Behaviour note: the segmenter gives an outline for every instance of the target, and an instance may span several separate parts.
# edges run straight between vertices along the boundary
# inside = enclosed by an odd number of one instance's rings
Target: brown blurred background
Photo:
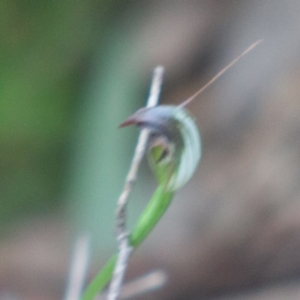
[[[190,0],[106,1],[95,0],[39,1],[1,0],[0,5],[0,191],[1,198],[0,221],[0,299],[50,300],[61,299],[64,295],[72,251],[76,237],[87,232],[91,237],[91,257],[88,280],[97,272],[116,247],[114,232],[114,209],[129,165],[137,134],[135,128],[118,130],[117,126],[128,116],[145,104],[153,68],[160,63],[166,68],[161,103],[178,104],[202,86],[236,56],[256,40],[264,37],[264,42],[199,97],[189,108],[196,118],[202,134],[203,157],[195,176],[177,195],[170,209],[149,238],[132,257],[127,280],[157,269],[163,270],[168,276],[168,283],[160,290],[144,295],[139,299],[272,300],[276,299],[297,300],[300,294],[300,45],[300,2],[295,0],[279,1]],[[129,209],[130,224],[134,222],[156,187],[146,164],[142,168]]]

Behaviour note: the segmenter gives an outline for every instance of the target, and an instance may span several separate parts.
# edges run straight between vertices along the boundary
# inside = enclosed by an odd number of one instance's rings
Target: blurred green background
[[[1,1],[1,95],[0,130],[1,152],[0,159],[2,208],[0,212],[1,230],[5,228],[5,224],[30,215],[56,213],[74,206],[80,219],[86,213],[97,215],[102,208],[109,211],[103,216],[109,223],[114,203],[124,175],[124,169],[127,165],[131,147],[124,143],[130,136],[127,131],[119,134],[116,129],[119,123],[139,105],[143,105],[144,82],[137,67],[140,61],[137,56],[133,61],[129,55],[133,50],[134,37],[130,36],[129,24],[122,30],[116,26],[115,14],[120,14],[117,1]],[[100,202],[100,207],[88,207],[91,202]],[[102,198],[109,201],[98,201]]]
[[[39,213],[57,209],[63,205],[59,196],[62,192],[66,169],[66,159],[68,154],[71,134],[74,133],[77,121],[75,116],[79,110],[80,98],[88,63],[96,44],[95,39],[99,40],[96,29],[100,22],[99,18],[95,12],[104,8],[106,4],[76,1],[1,1],[1,52],[0,56],[1,62],[1,126],[1,194],[2,198],[1,221],[2,225],[13,218],[21,217],[25,214]]]

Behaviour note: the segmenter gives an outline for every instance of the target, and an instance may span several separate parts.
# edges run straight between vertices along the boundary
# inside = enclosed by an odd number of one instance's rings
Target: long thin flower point
[[[119,126],[122,127],[135,124],[141,128],[146,128],[150,129],[150,137],[148,151],[148,157],[149,163],[159,183],[165,185],[166,190],[174,191],[183,186],[192,176],[199,162],[201,154],[201,148],[200,135],[196,125],[190,114],[183,108],[172,106],[163,105],[150,108],[143,108],[139,110],[131,116]]]

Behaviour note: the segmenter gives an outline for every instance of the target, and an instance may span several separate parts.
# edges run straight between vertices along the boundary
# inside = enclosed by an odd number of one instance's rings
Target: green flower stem
[[[115,253],[107,262],[100,272],[96,275],[92,281],[88,286],[85,291],[82,297],[82,300],[92,300],[96,297],[98,293],[102,291],[110,280],[113,274],[113,273],[117,259],[117,255]]]
[[[166,211],[173,198],[174,192],[166,191],[165,189],[165,185],[160,185],[156,190],[153,195],[150,201],[138,220],[130,236],[130,243],[133,248],[138,247],[144,240],[152,230]]]
[[[159,185],[145,209],[138,220],[130,236],[130,242],[131,246],[135,249],[140,245],[152,230],[163,215],[167,209],[173,198],[174,192],[166,191],[165,189],[165,185]],[[115,253],[109,260],[103,268],[96,276],[86,289],[83,295],[82,300],[93,300],[99,292],[100,293],[112,277],[117,258]]]

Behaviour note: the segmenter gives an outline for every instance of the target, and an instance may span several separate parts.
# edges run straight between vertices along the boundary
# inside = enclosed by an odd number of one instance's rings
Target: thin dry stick
[[[82,289],[84,282],[90,255],[90,236],[87,234],[81,234],[77,239],[74,247],[74,251],[72,259],[71,264],[68,283],[66,293],[64,299],[67,300],[79,300],[81,296]]]
[[[244,52],[237,57],[230,63],[218,73],[206,84],[199,90],[197,92],[182,103],[178,106],[180,107],[184,107],[188,105],[191,102],[208,87],[214,82],[230,68],[240,59],[262,42],[263,42],[263,39],[260,39],[247,48]]]
[[[132,248],[129,243],[128,234],[126,227],[126,210],[128,199],[134,183],[135,183],[139,166],[146,150],[149,133],[149,129],[143,129],[140,134],[139,138],[129,172],[126,179],[123,191],[117,203],[117,217],[116,226],[118,246],[119,253],[108,294],[108,300],[116,300],[119,296],[129,257],[132,251]],[[147,103],[147,107],[152,107],[157,105],[159,99],[164,69],[160,66],[155,68],[152,81],[149,97]]]
[[[161,270],[154,270],[129,282],[125,283],[122,287],[122,291],[119,296],[119,299],[123,300],[128,299],[136,298],[136,297],[153,291],[159,289],[165,285],[167,281],[167,276],[165,272]],[[106,299],[107,294],[101,294],[97,296],[96,300],[102,300]]]
[[[120,296],[120,299],[131,299],[153,291],[158,289],[162,287],[166,284],[167,280],[167,277],[164,271],[159,270],[155,270],[155,271],[150,272],[134,280],[125,284],[122,290],[122,292]]]

